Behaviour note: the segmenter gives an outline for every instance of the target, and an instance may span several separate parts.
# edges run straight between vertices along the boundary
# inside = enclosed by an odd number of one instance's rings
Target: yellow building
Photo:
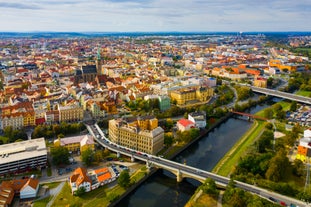
[[[257,87],[267,88],[267,79],[262,77],[255,77],[254,80],[253,84],[256,88]]]
[[[272,67],[276,67],[281,70],[284,71],[282,70],[287,70],[291,72],[295,72],[297,70],[297,66],[294,65],[284,64],[283,63],[281,60],[273,59],[272,58],[269,62],[269,66]]]
[[[88,148],[89,147],[93,150],[95,149],[94,138],[90,135],[80,135],[82,136],[77,136],[65,138],[59,138],[53,142],[55,147],[61,146],[66,147],[69,151],[76,152],[81,152]]]
[[[158,120],[151,116],[146,116],[144,117],[135,117],[119,119],[114,119],[109,121],[109,137],[111,141],[120,145],[136,150],[150,154],[155,154],[163,148],[164,144],[164,130],[158,126]]]
[[[203,102],[207,101],[209,97],[212,97],[213,95],[213,89],[209,87],[196,87],[198,88],[192,87],[194,88],[176,90],[171,92],[170,94],[170,98],[173,100],[176,100],[177,104],[180,105],[184,105],[190,102],[196,101]]]
[[[82,121],[83,119],[83,108],[80,106],[79,106],[78,102],[73,102],[75,103],[70,103],[64,106],[58,105],[59,117],[59,122]]]

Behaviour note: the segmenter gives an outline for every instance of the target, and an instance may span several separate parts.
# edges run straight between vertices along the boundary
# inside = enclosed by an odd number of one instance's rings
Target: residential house
[[[20,192],[20,199],[34,198],[37,195],[39,187],[39,180],[37,179],[33,179],[31,177],[21,189]]]
[[[81,136],[76,136],[64,138],[58,138],[58,139],[54,141],[54,146],[61,146],[66,147],[69,151],[76,152],[81,152],[88,148],[88,147],[94,150],[95,146],[94,140],[93,136],[89,135],[79,135]]]
[[[87,172],[86,168],[78,167],[80,168],[75,169],[75,170],[71,176],[70,176],[69,180],[72,192],[72,194],[76,194],[75,193],[78,189],[82,187],[84,188],[86,192],[88,192],[92,190],[92,182],[88,175],[87,176]]]
[[[205,128],[206,126],[206,112],[202,111],[203,112],[193,112],[188,114],[188,120],[189,120],[194,123],[197,128]]]
[[[187,119],[183,119],[185,118],[182,119],[178,121],[176,127],[177,125],[177,129],[181,131],[181,132],[189,130],[192,128],[195,128],[195,123]]]

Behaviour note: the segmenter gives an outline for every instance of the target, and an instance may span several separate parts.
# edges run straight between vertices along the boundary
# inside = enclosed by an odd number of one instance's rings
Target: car
[[[277,201],[275,198],[271,197],[268,198],[268,199],[274,202],[278,202]]]
[[[284,201],[280,201],[280,205],[284,206],[288,206],[287,205]]]

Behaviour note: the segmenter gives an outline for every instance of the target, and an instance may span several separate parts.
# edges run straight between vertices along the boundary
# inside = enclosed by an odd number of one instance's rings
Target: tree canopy
[[[69,164],[69,157],[70,155],[68,149],[65,147],[60,146],[58,147],[51,148],[52,162],[57,165],[64,164]]]

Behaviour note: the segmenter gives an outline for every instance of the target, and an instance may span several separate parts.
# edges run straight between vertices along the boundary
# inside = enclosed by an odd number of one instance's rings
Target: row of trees
[[[71,123],[71,124],[64,122],[63,122],[59,124],[47,125],[37,125],[34,129],[33,133],[32,134],[32,138],[40,138],[38,137],[52,138],[60,136],[64,136],[78,133],[86,129],[83,123]]]

